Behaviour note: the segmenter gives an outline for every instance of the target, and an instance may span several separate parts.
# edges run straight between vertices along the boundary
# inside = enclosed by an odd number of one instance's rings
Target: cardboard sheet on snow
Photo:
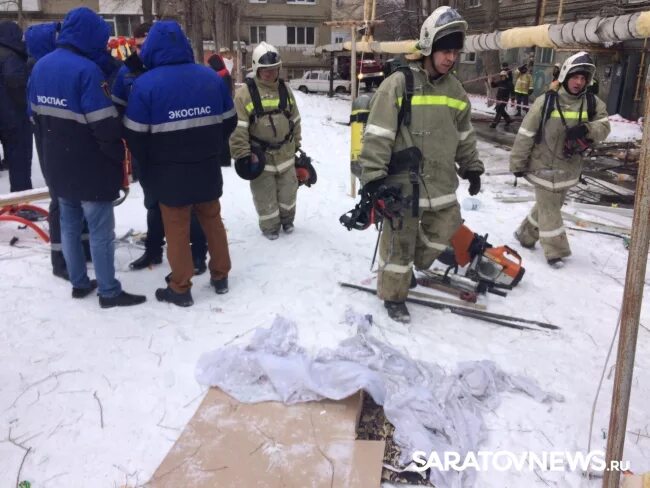
[[[384,441],[356,441],[356,428],[362,404],[360,392],[342,401],[325,401],[303,403],[289,406],[276,402],[249,404],[240,403],[219,389],[211,388],[196,412],[147,485],[153,488],[173,488],[310,487],[371,488],[380,486],[381,471],[385,445]]]

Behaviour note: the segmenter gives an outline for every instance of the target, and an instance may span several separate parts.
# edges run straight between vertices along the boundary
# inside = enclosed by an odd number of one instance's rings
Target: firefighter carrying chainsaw
[[[569,243],[563,223],[561,209],[568,190],[579,182],[583,166],[583,157],[594,143],[606,139],[611,129],[605,104],[587,89],[597,69],[589,53],[580,52],[569,57],[562,66],[558,78],[559,86],[557,90],[549,90],[544,97],[539,97],[523,121],[515,140],[510,157],[510,169],[516,177],[523,177],[535,186],[536,203],[515,232],[515,237],[524,247],[532,248],[539,239],[548,264],[556,269],[565,265],[563,259],[571,254]]]
[[[363,187],[361,193],[362,201],[376,201],[374,208],[391,216],[395,210],[392,206],[399,201],[402,208],[398,219],[390,225],[384,225],[379,244],[378,296],[382,299],[390,317],[401,322],[410,322],[410,315],[405,303],[409,288],[414,280],[413,265],[418,269],[428,269],[436,258],[446,249],[452,236],[461,224],[461,215],[455,192],[458,186],[458,176],[469,181],[469,194],[479,193],[484,167],[478,156],[474,131],[472,127],[470,103],[461,83],[450,73],[463,46],[467,24],[455,10],[449,7],[439,7],[422,24],[418,46],[422,57],[393,74],[384,81],[372,99],[359,162]]]
[[[247,78],[246,84],[237,90],[234,101],[238,119],[237,126],[230,139],[231,156],[236,159],[235,168],[239,176],[249,181],[261,231],[270,241],[279,238],[280,227],[288,234],[293,232],[296,209],[296,198],[298,186],[303,184],[310,186],[316,182],[316,173],[308,156],[300,150],[301,138],[300,115],[292,91],[279,76],[281,61],[279,53],[275,47],[263,41],[253,50],[252,59],[254,78]]]

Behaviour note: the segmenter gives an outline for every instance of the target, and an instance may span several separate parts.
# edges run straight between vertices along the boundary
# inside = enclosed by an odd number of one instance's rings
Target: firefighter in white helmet
[[[300,115],[292,91],[279,76],[281,61],[278,49],[263,41],[254,50],[252,56],[253,78],[248,78],[245,85],[237,89],[234,100],[238,118],[237,126],[230,139],[231,156],[236,160],[235,169],[242,178],[249,180],[260,228],[264,236],[271,240],[277,239],[281,227],[287,234],[293,232],[298,183],[295,167],[295,153],[300,148],[301,136]]]
[[[410,63],[407,69],[397,71],[382,83],[372,100],[360,158],[362,195],[371,195],[381,209],[385,188],[392,196],[396,187],[400,193],[402,202],[411,202],[401,213],[399,225],[393,220],[384,223],[379,252],[378,296],[382,299],[390,317],[397,321],[408,322],[411,318],[404,302],[414,277],[412,268],[427,269],[446,248],[451,237],[461,224],[461,215],[456,196],[458,176],[469,181],[469,193],[474,196],[480,189],[480,175],[485,171],[477,153],[475,133],[471,123],[471,106],[463,86],[451,72],[463,46],[467,24],[453,7],[439,7],[423,22],[418,45],[421,55],[419,60]]]
[[[611,130],[605,103],[587,89],[593,78],[596,68],[591,56],[585,52],[580,52],[569,57],[561,67],[558,77],[559,89],[548,91],[545,97],[538,97],[530,111],[524,119],[516,137],[510,156],[510,169],[516,177],[523,177],[535,186],[536,202],[515,233],[515,237],[525,247],[532,248],[539,239],[548,264],[557,269],[564,265],[563,259],[570,255],[571,251],[561,215],[561,209],[568,190],[579,182],[583,166],[583,158],[593,143],[604,140]]]

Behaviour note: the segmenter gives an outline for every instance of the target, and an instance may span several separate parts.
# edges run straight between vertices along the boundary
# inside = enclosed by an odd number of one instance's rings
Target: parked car
[[[325,70],[311,70],[304,73],[302,78],[289,80],[289,84],[292,89],[300,91],[304,93],[315,92],[328,92],[330,85],[330,72]],[[336,93],[349,93],[351,89],[351,85],[350,81],[342,80],[339,75],[334,73],[333,88]]]

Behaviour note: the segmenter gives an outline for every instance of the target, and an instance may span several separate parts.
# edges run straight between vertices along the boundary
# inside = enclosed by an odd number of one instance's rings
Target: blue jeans
[[[112,202],[78,201],[59,198],[62,248],[72,286],[76,288],[90,288],[90,281],[87,274],[86,262],[81,239],[84,217],[88,224],[90,239],[90,249],[98,286],[98,294],[102,297],[114,297],[120,294],[122,290],[120,282],[115,278],[114,257],[115,222]]]

